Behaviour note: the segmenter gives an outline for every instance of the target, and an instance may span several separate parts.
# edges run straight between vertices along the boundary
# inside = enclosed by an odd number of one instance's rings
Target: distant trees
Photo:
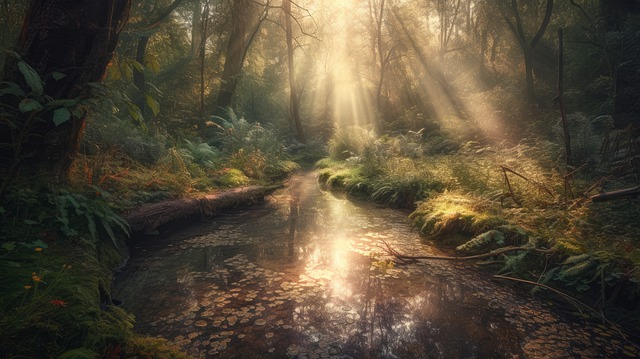
[[[514,35],[521,50],[524,58],[526,86],[528,100],[533,103],[537,101],[535,92],[533,68],[534,54],[534,50],[542,38],[550,22],[554,4],[554,0],[545,0],[544,10],[544,14],[540,23],[530,40],[529,39],[521,11],[517,0],[510,0],[510,6],[497,6],[509,28]],[[533,17],[534,11],[529,11],[529,17]],[[537,8],[537,5],[528,4],[529,7]]]

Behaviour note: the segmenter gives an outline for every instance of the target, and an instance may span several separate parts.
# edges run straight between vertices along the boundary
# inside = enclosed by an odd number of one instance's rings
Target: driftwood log
[[[183,198],[146,205],[137,208],[125,215],[125,218],[129,225],[132,232],[142,232],[149,233],[161,226],[165,224],[180,220],[198,216],[203,217],[210,217],[226,209],[258,203],[266,196],[278,189],[283,187],[283,185],[276,185],[267,187],[257,186],[243,187],[207,195],[197,198]]]

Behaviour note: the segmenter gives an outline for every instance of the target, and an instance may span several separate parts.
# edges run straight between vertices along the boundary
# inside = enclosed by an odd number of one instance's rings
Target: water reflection
[[[586,327],[589,323],[554,313],[545,305],[496,285],[476,272],[453,263],[427,262],[396,267],[378,246],[381,238],[405,253],[425,254],[432,252],[405,223],[406,214],[365,204],[358,204],[319,189],[313,173],[295,178],[289,187],[272,198],[262,207],[221,217],[212,222],[149,239],[134,250],[131,263],[117,283],[116,293],[136,315],[140,331],[172,340],[194,356],[230,358],[448,358],[577,357],[605,357],[620,354],[623,346]],[[610,336],[616,335],[609,329],[602,330]]]

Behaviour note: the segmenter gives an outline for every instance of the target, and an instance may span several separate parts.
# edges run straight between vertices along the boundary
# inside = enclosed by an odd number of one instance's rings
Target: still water
[[[116,282],[115,295],[124,301],[124,307],[135,314],[138,332],[170,340],[195,357],[212,358],[599,358],[637,357],[637,348],[623,339],[611,326],[571,314],[571,307],[560,310],[524,291],[513,290],[466,263],[431,261],[394,265],[382,247],[382,239],[402,253],[414,255],[435,254],[434,249],[426,244],[407,222],[407,213],[354,201],[320,188],[314,173],[310,172],[293,178],[286,188],[269,197],[264,204],[247,210],[222,214],[211,221],[141,239],[132,250],[131,261]]]

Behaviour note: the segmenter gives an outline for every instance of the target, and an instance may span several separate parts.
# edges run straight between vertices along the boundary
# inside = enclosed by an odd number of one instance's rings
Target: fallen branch
[[[594,202],[602,202],[616,199],[636,196],[640,196],[640,186],[635,186],[637,187],[628,188],[607,192],[592,196],[589,198]]]
[[[531,251],[531,250],[539,252],[546,253],[550,252],[550,250],[544,250],[535,248],[527,247],[506,247],[487,253],[477,255],[467,256],[438,256],[434,255],[418,256],[412,256],[404,255],[398,252],[389,245],[386,241],[382,240],[386,247],[388,253],[398,259],[403,261],[412,260],[420,260],[424,259],[431,260],[474,260],[487,258],[510,252],[517,251],[526,250]]]
[[[551,191],[542,184],[530,179],[519,173],[505,166],[500,166],[503,171],[505,179],[507,179],[507,183],[509,186],[510,191],[513,193],[508,181],[507,176],[507,172],[511,173],[524,180],[529,183],[533,184],[553,198],[555,198],[555,197]]]

